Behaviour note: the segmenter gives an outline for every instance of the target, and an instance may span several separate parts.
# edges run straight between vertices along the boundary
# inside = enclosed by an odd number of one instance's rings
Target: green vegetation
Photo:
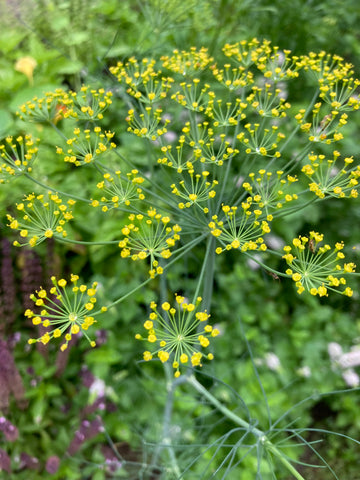
[[[360,340],[358,260],[359,254],[358,163],[359,97],[359,40],[356,33],[360,10],[356,0],[294,1],[289,9],[280,1],[140,0],[136,2],[111,0],[30,0],[26,2],[0,0],[0,198],[1,202],[0,271],[0,470],[9,479],[212,479],[357,479],[360,419],[358,412]]]

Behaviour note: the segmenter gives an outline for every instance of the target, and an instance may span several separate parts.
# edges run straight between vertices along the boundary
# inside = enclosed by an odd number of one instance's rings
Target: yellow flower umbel
[[[137,113],[134,109],[129,110],[126,120],[129,126],[126,130],[140,137],[142,137],[154,141],[159,137],[167,132],[166,126],[169,122],[169,119],[165,119],[161,116],[162,112],[162,108],[157,108],[150,106],[141,107],[141,113]]]
[[[351,166],[354,161],[352,157],[348,157],[343,160],[343,167],[335,165],[340,156],[340,152],[334,150],[333,155],[333,159],[327,159],[323,154],[317,155],[311,153],[308,157],[311,163],[306,165],[302,168],[302,172],[312,181],[309,184],[309,189],[313,192],[320,198],[324,198],[328,196],[339,198],[358,198],[358,179],[360,176],[360,165]]]
[[[96,126],[92,131],[89,129],[82,130],[77,127],[74,130],[74,137],[67,139],[66,143],[69,147],[64,151],[62,147],[57,147],[56,153],[63,156],[64,161],[74,164],[76,166],[81,166],[93,162],[106,152],[116,147],[115,143],[110,140],[114,137],[114,132],[107,132],[103,133],[100,127]]]
[[[81,333],[86,337],[92,347],[96,345],[95,341],[90,340],[86,332],[91,325],[95,322],[95,316],[106,311],[106,306],[91,314],[96,302],[96,290],[97,284],[95,281],[90,288],[83,284],[78,286],[79,277],[76,275],[71,275],[71,282],[72,286],[66,287],[68,282],[64,279],[56,280],[55,276],[51,278],[53,285],[49,293],[42,288],[30,297],[38,308],[42,309],[40,313],[35,313],[29,309],[25,311],[25,316],[31,319],[34,325],[41,325],[46,328],[51,327],[54,329],[48,331],[39,338],[27,340],[29,344],[40,342],[45,345],[54,338],[59,338],[63,336],[65,340],[60,349],[63,351],[67,348],[72,336]]]
[[[63,114],[63,118],[71,117],[80,120],[91,121],[104,119],[103,113],[112,103],[111,97],[113,96],[111,91],[106,92],[102,87],[98,90],[92,89],[88,86],[82,86],[79,92],[70,91],[68,92],[63,91],[61,96],[59,96],[59,103],[65,107]]]
[[[156,61],[145,58],[139,63],[133,56],[124,64],[120,61],[116,66],[110,67],[110,72],[115,75],[120,83],[125,83],[128,87],[126,92],[142,103],[147,104],[151,104],[163,100],[167,95],[167,93],[171,86],[173,79],[169,77],[163,76],[161,70],[158,71],[154,70]]]
[[[48,192],[48,196],[31,194],[25,197],[23,203],[17,204],[17,210],[22,213],[22,221],[17,219],[8,214],[7,218],[10,222],[8,226],[12,229],[18,231],[24,242],[20,244],[18,241],[13,242],[15,246],[22,246],[29,245],[33,247],[44,241],[46,238],[59,237],[65,237],[68,235],[63,226],[73,218],[72,212],[68,210],[68,205],[74,205],[75,201],[70,200],[65,205],[56,193]]]
[[[31,173],[33,164],[37,156],[38,149],[37,144],[39,140],[38,138],[35,142],[29,134],[24,137],[22,136],[18,136],[15,142],[12,136],[5,138],[6,143],[0,145],[0,157],[6,163],[0,164],[0,183],[4,183],[4,181],[8,181],[10,176],[18,176],[27,173]]]
[[[203,47],[198,50],[194,47],[191,47],[189,51],[182,51],[174,50],[171,57],[167,56],[163,56],[161,59],[164,67],[176,73],[180,73],[182,75],[191,75],[205,69],[208,66],[214,61],[213,57],[210,57],[206,48]]]
[[[55,119],[56,119],[58,115],[58,111],[59,107],[63,107],[63,104],[61,103],[61,99],[65,93],[62,89],[56,89],[55,92],[49,92],[45,93],[45,97],[40,98],[36,97],[22,105],[17,113],[20,118],[25,121],[32,121],[38,123],[45,122],[56,123]]]
[[[215,197],[216,193],[214,188],[218,183],[216,179],[211,182],[207,181],[209,175],[209,171],[204,171],[200,174],[194,174],[194,169],[189,169],[187,172],[190,178],[188,182],[181,180],[179,183],[179,188],[174,184],[171,185],[172,193],[182,198],[186,202],[180,202],[177,206],[181,209],[188,208],[195,204],[207,214],[208,209],[200,206],[200,204]]]
[[[215,252],[219,254],[226,250],[235,249],[239,249],[244,252],[250,250],[256,250],[265,251],[267,247],[262,237],[265,234],[270,232],[270,228],[268,222],[272,220],[272,215],[267,215],[265,220],[258,220],[262,216],[262,212],[259,208],[251,209],[253,198],[249,196],[244,203],[242,201],[240,214],[237,213],[239,207],[223,205],[222,210],[225,215],[225,220],[219,220],[217,215],[213,216],[211,221],[208,226],[211,230],[212,235],[216,237],[224,246],[224,248],[218,247]]]
[[[144,178],[140,176],[138,170],[134,169],[125,175],[122,175],[121,171],[116,171],[114,177],[109,173],[105,173],[103,176],[104,180],[98,183],[97,188],[104,194],[101,198],[102,211],[107,211],[113,208],[117,208],[121,205],[129,206],[132,201],[137,200],[143,200],[145,197],[142,190],[139,186],[144,182]],[[97,200],[93,200],[91,205],[95,207],[100,206],[100,202]]]
[[[279,131],[279,127],[276,125],[272,125],[271,128],[263,128],[262,124],[258,123],[248,123],[243,126],[247,132],[242,132],[238,134],[236,138],[246,147],[245,152],[252,155],[254,154],[265,157],[274,157],[279,158],[282,154],[277,150],[279,142],[285,138],[285,134]]]
[[[170,220],[169,216],[163,216],[155,211],[157,210],[152,208],[148,210],[147,215],[139,214],[132,214],[128,217],[131,223],[127,225],[121,230],[125,238],[118,243],[121,250],[121,257],[124,258],[130,257],[134,260],[143,260],[150,256],[150,269],[149,273],[151,277],[162,273],[162,268],[159,266],[157,258],[167,259],[173,254],[170,250],[180,238],[179,234],[181,230],[180,225],[169,226]]]
[[[181,365],[201,366],[201,361],[204,355],[201,350],[208,347],[210,343],[210,339],[218,335],[219,331],[206,322],[210,316],[206,311],[196,311],[202,299],[198,297],[195,304],[187,303],[184,297],[179,295],[175,295],[176,302],[176,306],[172,307],[168,302],[162,303],[160,313],[155,302],[151,303],[150,307],[152,311],[144,324],[144,328],[148,331],[146,339],[139,334],[135,337],[140,340],[146,340],[157,348],[153,351],[145,351],[143,355],[144,360],[148,361],[152,359],[156,354],[162,363],[171,361],[175,372],[175,378],[181,375],[180,369]],[[214,354],[208,353],[205,358],[212,360]]]
[[[293,193],[290,193],[290,186],[297,181],[297,178],[293,176],[287,175],[286,180],[284,177],[284,172],[280,170],[276,172],[276,178],[272,172],[261,169],[258,174],[252,173],[249,174],[250,181],[242,183],[242,187],[249,193],[260,208],[264,209],[266,213],[269,213],[276,209],[282,208],[284,204],[286,204],[298,198],[297,194]]]
[[[340,293],[350,297],[353,293],[351,288],[345,287],[346,283],[345,275],[353,273],[356,266],[353,262],[346,263],[340,262],[346,257],[342,251],[345,244],[338,242],[333,250],[326,244],[322,246],[317,245],[323,240],[323,235],[312,231],[309,235],[300,237],[293,240],[293,246],[284,246],[285,255],[283,257],[289,266],[286,272],[296,284],[299,294],[306,290],[312,295],[327,296],[328,290],[339,292],[336,288],[341,287],[345,288]]]

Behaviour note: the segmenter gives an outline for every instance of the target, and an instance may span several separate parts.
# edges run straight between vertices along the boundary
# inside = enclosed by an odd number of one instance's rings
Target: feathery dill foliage
[[[83,203],[99,212],[99,229],[109,214],[118,220],[119,238],[106,243],[113,244],[127,269],[133,262],[146,262],[150,271],[145,283],[165,274],[178,259],[204,246],[203,263],[196,292],[188,291],[186,284],[181,295],[175,293],[176,307],[171,307],[162,294],[161,311],[157,309],[156,299],[149,305],[152,311],[143,324],[148,333],[146,337],[136,336],[147,344],[144,354],[146,362],[156,356],[164,363],[173,364],[175,379],[181,375],[180,365],[201,366],[203,359],[212,359],[215,355],[206,352],[210,337],[215,337],[219,331],[206,323],[210,313],[211,300],[208,296],[214,273],[210,266],[217,254],[226,255],[227,250],[237,250],[240,259],[251,257],[264,265],[271,254],[282,256],[289,266],[284,272],[268,269],[274,274],[286,277],[295,281],[298,293],[326,296],[330,291],[352,296],[345,277],[354,273],[355,263],[345,261],[345,248],[340,238],[334,249],[322,243],[323,235],[313,232],[293,240],[293,245],[284,247],[285,254],[268,250],[267,236],[271,231],[273,221],[327,198],[357,198],[360,168],[351,156],[342,160],[335,144],[344,138],[349,115],[359,109],[360,102],[355,92],[360,82],[352,77],[352,67],[341,58],[321,52],[297,56],[255,39],[223,46],[223,58],[212,59],[205,48],[174,52],[159,59],[132,58],[113,66],[110,70],[122,93],[123,123],[113,126],[113,131],[102,131],[101,123],[113,103],[112,92],[85,86],[78,92],[59,90],[28,102],[20,108],[20,117],[26,121],[49,123],[61,134],[54,155],[55,160],[69,162],[71,167],[93,169],[93,192],[90,198],[82,198],[67,191],[68,203]],[[72,275],[72,288],[63,280],[53,280],[52,297],[42,288],[32,297],[38,307],[47,304],[40,313],[26,312],[32,321],[54,329],[37,340],[45,344],[65,334],[65,348],[71,336],[92,326],[95,316],[122,302],[122,297],[89,316],[95,302],[95,287],[76,286],[78,275]],[[9,215],[9,225],[32,247],[47,238],[76,243],[64,229],[65,221],[76,221],[76,209],[71,213],[59,197],[64,193],[52,191],[48,196],[31,194],[16,208],[22,219]],[[26,162],[21,158],[13,163],[6,151],[19,149],[9,139],[2,149],[7,179],[19,174],[48,189],[38,178],[33,158],[38,151],[31,143]],[[124,156],[118,140],[121,133],[123,141],[131,134],[143,140],[148,152],[148,164],[135,153]],[[291,104],[292,87],[298,82],[312,84],[313,94],[300,108]],[[265,450],[280,459],[292,474],[294,469],[260,430],[251,429]],[[292,149],[294,136],[303,147],[295,153]],[[195,380],[190,380],[193,386],[207,396]],[[239,424],[247,428],[248,424],[238,418]],[[195,300],[188,302],[183,294]],[[229,416],[226,407],[220,410]]]

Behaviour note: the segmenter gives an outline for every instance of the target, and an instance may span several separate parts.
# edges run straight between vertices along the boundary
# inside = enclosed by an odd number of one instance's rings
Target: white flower
[[[298,375],[305,378],[309,378],[311,375],[311,371],[310,367],[306,366],[303,366],[297,370]]]
[[[340,358],[343,353],[342,347],[337,343],[336,342],[332,342],[328,344],[328,353],[332,361],[336,361]]]
[[[344,353],[338,360],[339,365],[343,368],[355,367],[360,365],[360,350],[354,350],[347,353]]]
[[[104,381],[98,378],[95,378],[89,389],[89,392],[90,396],[94,396],[95,398],[102,397],[106,394],[105,393],[106,386]]]
[[[272,353],[267,353],[265,356],[265,360],[266,364],[269,369],[274,371],[278,371],[281,367],[280,361],[276,354]]]
[[[352,387],[358,387],[360,383],[360,379],[357,373],[352,369],[346,369],[342,374],[342,376],[347,386]]]

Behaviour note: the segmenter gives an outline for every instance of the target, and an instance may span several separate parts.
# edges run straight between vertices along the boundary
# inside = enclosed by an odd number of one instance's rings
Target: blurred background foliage
[[[34,251],[14,251],[10,229],[6,228],[6,215],[29,189],[28,184],[22,179],[0,186],[1,223],[0,298],[1,325],[0,362],[0,393],[2,414],[10,424],[0,424],[1,448],[9,458],[8,479],[37,479],[49,477],[56,479],[167,478],[158,459],[150,474],[144,466],[151,463],[161,429],[166,387],[159,363],[138,364],[142,348],[132,339],[157,282],[150,284],[110,313],[98,332],[98,347],[90,351],[84,342],[77,343],[65,354],[60,354],[56,346],[29,348],[26,342],[33,328],[23,317],[30,292],[47,283],[50,274],[68,275],[76,271],[87,281],[99,281],[102,302],[111,301],[138,284],[144,276],[140,268],[125,268],[115,248],[55,245],[50,242]],[[273,44],[298,54],[323,50],[340,55],[353,64],[356,76],[360,76],[360,40],[359,36],[360,6],[357,0],[292,1],[270,0],[0,0],[0,138],[29,132],[41,139],[39,177],[63,191],[79,191],[79,172],[53,161],[57,138],[48,126],[37,124],[26,125],[14,115],[19,105],[35,96],[59,87],[78,89],[83,83],[114,90],[114,107],[121,95],[109,74],[109,67],[121,58],[168,55],[174,49],[206,46],[215,58],[224,44],[254,37],[270,39]],[[238,262],[230,256],[218,259],[212,311],[223,333],[216,342],[216,361],[206,370],[208,387],[231,408],[235,406],[238,393],[261,424],[269,421],[265,400],[253,368],[258,369],[273,421],[307,397],[285,420],[285,424],[297,419],[300,427],[330,429],[359,439],[360,428],[357,390],[344,394],[322,394],[348,388],[340,372],[333,369],[327,350],[329,342],[338,342],[346,351],[360,343],[359,293],[356,287],[353,300],[337,297],[333,300],[297,296],[290,282],[275,279],[249,261]],[[287,241],[295,236],[314,230],[324,232],[329,243],[342,239],[349,245],[360,248],[358,232],[360,213],[357,202],[328,201],[325,207],[320,204],[276,223],[272,242]],[[179,453],[185,466],[194,458],[194,443],[210,443],[232,428],[206,405],[201,405],[191,392],[183,391],[175,403],[174,426],[182,449]],[[359,470],[359,447],[341,437],[330,436],[316,447],[342,479],[357,479]],[[110,219],[96,232],[92,226],[99,224],[98,213],[79,209],[73,234],[80,239],[115,239],[118,231],[117,221]],[[118,126],[123,136],[121,149],[124,156],[147,155],[140,142],[124,133],[124,109],[111,108],[107,116],[108,128]],[[192,263],[175,266],[168,279],[172,291],[181,290],[182,282],[196,283],[197,260],[195,255]],[[338,147],[344,155],[358,155],[359,116],[349,126],[351,133]],[[31,79],[15,67],[21,57],[31,57],[37,62]],[[210,451],[196,461],[191,478],[198,478],[212,456]],[[251,458],[234,478],[244,480],[256,478]],[[299,449],[290,453],[305,463],[318,462],[311,452]],[[82,170],[80,184],[85,197],[88,190],[87,173]],[[333,478],[329,470],[317,469],[316,480]],[[294,93],[299,107],[306,92],[300,89]],[[308,441],[323,439],[323,435],[309,432]],[[304,477],[310,471],[303,466]],[[10,356],[15,362],[4,363]]]

